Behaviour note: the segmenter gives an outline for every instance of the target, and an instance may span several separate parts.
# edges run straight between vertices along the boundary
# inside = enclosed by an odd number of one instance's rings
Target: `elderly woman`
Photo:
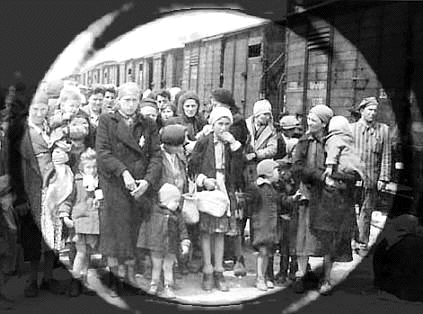
[[[126,83],[120,86],[118,93],[118,108],[116,112],[100,116],[96,144],[100,186],[103,191],[105,206],[103,210],[100,225],[100,249],[103,254],[108,257],[108,265],[112,273],[119,276],[122,280],[125,276],[131,284],[136,285],[135,274],[135,249],[138,232],[142,216],[147,214],[155,191],[158,190],[158,185],[161,175],[162,160],[160,146],[160,142],[155,122],[148,118],[143,117],[139,112],[140,91],[135,83]],[[111,284],[114,289],[119,287],[113,275]]]
[[[189,166],[191,174],[196,175],[196,183],[199,189],[212,190],[216,188],[225,193],[229,199],[228,193],[235,191],[233,183],[236,170],[232,166],[236,160],[242,161],[242,146],[229,131],[229,127],[233,122],[232,112],[228,109],[223,107],[215,107],[210,115],[209,121],[213,128],[213,132],[205,136],[198,140],[194,148]],[[202,288],[207,291],[212,289],[213,286],[222,291],[229,291],[223,273],[224,234],[228,231],[228,215],[218,218],[205,213],[200,213],[200,224],[201,242],[203,258],[203,277]],[[212,264],[212,253],[214,256],[214,264]]]
[[[299,204],[298,228],[296,249],[298,258],[298,268],[294,288],[297,293],[304,293],[304,284],[302,278],[307,270],[309,256],[324,256],[324,277],[320,289],[320,293],[327,294],[332,290],[331,276],[331,270],[334,261],[352,261],[352,255],[350,243],[354,219],[353,198],[352,194],[356,176],[336,173],[331,176],[325,174],[325,144],[326,128],[334,112],[328,107],[323,105],[317,105],[310,109],[307,119],[308,129],[298,142],[293,160],[294,164],[293,171],[301,182],[300,190],[306,192],[307,198]]]

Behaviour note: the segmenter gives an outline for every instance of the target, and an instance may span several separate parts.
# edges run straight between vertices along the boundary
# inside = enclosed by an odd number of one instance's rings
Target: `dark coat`
[[[105,206],[101,214],[100,224],[101,244],[102,253],[106,255],[127,258],[133,258],[139,225],[143,215],[147,215],[151,207],[150,202],[158,188],[162,167],[162,160],[158,133],[154,121],[138,116],[135,121],[132,134],[121,115],[117,112],[109,115],[101,115],[97,131],[96,148],[100,187],[103,191]],[[144,195],[137,202],[125,187],[122,176],[123,170],[128,170],[135,180],[143,179],[149,182],[150,186]],[[141,148],[139,142],[141,137],[144,137],[144,144]]]
[[[191,118],[188,117],[183,114],[182,116],[178,116],[170,118],[166,123],[166,125],[173,124],[179,124],[184,126],[187,127],[188,137],[189,140],[194,141],[196,140],[195,136],[200,132],[207,123],[207,121],[201,116],[197,113],[197,115]]]
[[[261,246],[265,246],[271,249],[273,244],[279,242],[278,231],[277,233],[278,215],[281,207],[280,196],[272,185],[267,183],[264,183],[260,185],[248,185],[246,192],[249,196],[249,200],[252,208],[252,224],[254,237],[252,245],[257,249]]]
[[[177,255],[179,251],[181,241],[188,239],[188,235],[184,220],[180,211],[172,211],[162,206],[154,205],[153,211],[150,217],[142,222],[138,236],[137,247],[146,249],[163,254],[164,256],[167,254],[173,254]]]

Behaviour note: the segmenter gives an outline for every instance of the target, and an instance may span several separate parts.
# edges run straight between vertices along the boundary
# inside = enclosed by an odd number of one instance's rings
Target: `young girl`
[[[213,132],[199,139],[195,145],[191,157],[189,168],[190,174],[196,177],[196,183],[199,189],[213,190],[217,188],[226,194],[229,192],[235,192],[234,183],[237,174],[241,171],[237,166],[242,165],[242,146],[229,131],[229,128],[233,122],[233,116],[229,109],[222,107],[215,107],[210,115],[209,121],[213,128]],[[200,213],[200,220],[199,225],[203,259],[203,277],[202,288],[207,291],[211,290],[215,286],[218,290],[225,291],[229,290],[223,275],[223,270],[224,236],[229,230],[228,216],[230,212],[228,214],[218,218],[205,213]],[[214,254],[214,264],[212,264],[212,254]]]
[[[173,268],[179,249],[179,243],[180,243],[183,256],[188,254],[190,243],[181,213],[178,209],[181,198],[181,194],[178,188],[171,184],[165,183],[160,189],[158,193],[159,204],[154,205],[151,217],[141,224],[137,243],[137,247],[150,250],[153,267],[152,268],[152,279],[148,293],[156,295],[158,291],[162,269],[164,274],[164,288],[161,296],[165,298],[175,298],[175,294],[173,288],[174,283],[173,272]]]
[[[273,185],[279,180],[279,164],[273,160],[269,159],[265,159],[258,163],[257,168],[257,173],[258,177],[256,183],[247,187],[247,194],[251,197],[252,215],[252,224],[254,235],[253,246],[258,253],[257,258],[257,274],[256,287],[260,290],[265,291],[274,286],[269,283],[266,274],[269,258],[273,253],[274,244],[278,243],[277,224],[278,209],[280,206],[280,197]]]
[[[82,293],[81,280],[84,284],[84,293],[92,293],[88,287],[87,275],[88,271],[90,251],[97,246],[99,234],[99,213],[100,201],[103,197],[101,191],[98,187],[98,181],[96,157],[96,152],[89,147],[81,156],[79,167],[80,171],[75,176],[73,192],[61,209],[59,216],[68,228],[74,228],[75,232],[76,251],[77,251],[73,267],[73,277],[69,293],[70,296],[75,297]]]

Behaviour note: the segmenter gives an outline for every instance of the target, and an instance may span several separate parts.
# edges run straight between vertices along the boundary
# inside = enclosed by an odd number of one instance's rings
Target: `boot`
[[[77,297],[81,294],[82,290],[82,288],[80,280],[81,279],[73,278],[72,277],[68,292],[68,296],[71,297]]]
[[[122,290],[121,283],[118,277],[116,276],[111,272],[109,272],[109,281],[110,295],[112,297],[118,297]]]
[[[234,276],[238,277],[242,277],[247,275],[247,271],[245,265],[244,257],[241,254],[236,260],[234,268]]]
[[[211,291],[213,289],[214,283],[213,278],[213,274],[203,273],[202,286],[203,290],[207,291]]]
[[[215,287],[219,290],[225,292],[229,291],[229,288],[226,282],[222,272],[214,272],[214,279]]]

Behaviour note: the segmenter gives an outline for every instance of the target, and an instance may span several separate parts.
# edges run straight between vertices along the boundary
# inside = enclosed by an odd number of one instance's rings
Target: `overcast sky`
[[[189,12],[174,13],[139,27],[130,32],[123,35],[107,45],[105,48],[97,52],[87,63],[82,65],[82,69],[91,67],[101,62],[110,60],[121,61],[142,56],[172,48],[182,47],[186,41],[194,40],[199,38],[256,25],[266,20],[243,14],[236,11],[196,11]],[[49,80],[63,77],[78,71],[78,64],[86,50],[91,46],[95,35],[106,27],[113,21],[115,15],[112,13],[92,25],[84,32],[78,35],[75,39],[64,51],[55,62],[46,76],[45,80]]]

